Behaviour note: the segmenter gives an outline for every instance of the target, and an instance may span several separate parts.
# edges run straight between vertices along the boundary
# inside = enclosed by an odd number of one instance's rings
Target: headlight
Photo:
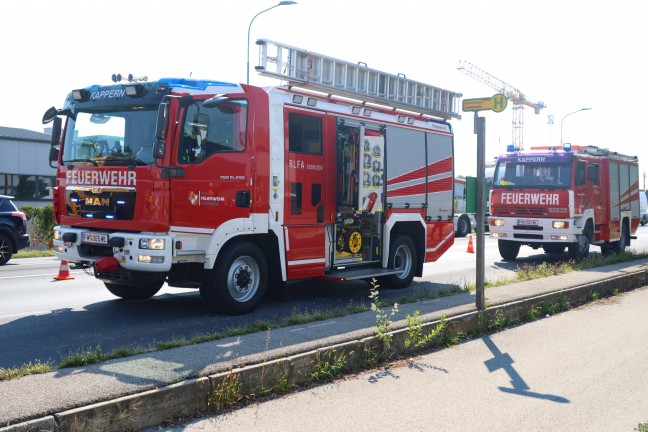
[[[504,220],[502,219],[491,218],[489,222],[491,226],[495,226],[498,227],[504,226]]]
[[[54,230],[53,239],[56,240],[60,240],[61,238],[61,236],[60,231],[56,230]]]
[[[142,238],[139,242],[139,249],[159,250],[163,250],[165,247],[165,240],[158,238]]]
[[[569,228],[569,222],[567,221],[553,221],[552,223],[552,227],[555,229],[565,229]]]

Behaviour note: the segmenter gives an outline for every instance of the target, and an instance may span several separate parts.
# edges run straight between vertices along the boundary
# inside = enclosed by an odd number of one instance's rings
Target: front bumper
[[[59,259],[77,263],[93,264],[97,259],[104,257],[114,257],[119,263],[121,268],[134,271],[157,272],[167,272],[171,269],[173,250],[172,252],[174,237],[168,234],[136,233],[110,233],[85,229],[62,227],[54,227],[55,237],[53,241],[53,246],[55,254]],[[151,244],[150,239],[156,239],[158,244],[163,242],[163,248],[153,249],[142,247],[142,239],[148,239],[146,243]]]
[[[497,217],[491,216],[491,223],[489,226],[490,237],[496,239],[510,240],[527,243],[574,243],[578,240],[576,236],[582,233],[581,229],[575,225],[574,221],[570,219],[558,219],[554,218],[548,219],[519,218],[505,217]],[[554,222],[559,223],[564,223],[565,228],[554,228]],[[496,220],[500,221],[501,225],[497,225],[492,222]]]

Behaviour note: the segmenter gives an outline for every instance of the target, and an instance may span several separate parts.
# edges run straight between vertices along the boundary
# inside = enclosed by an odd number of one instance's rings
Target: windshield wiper
[[[123,157],[118,157],[113,156],[113,157],[109,159],[112,162],[133,162],[137,165],[146,165],[146,163],[139,158],[129,157],[121,156]]]
[[[95,160],[87,158],[78,158],[80,159],[75,159],[67,161],[63,161],[64,164],[70,163],[81,162],[89,162],[93,164],[94,166],[98,166],[97,162]]]

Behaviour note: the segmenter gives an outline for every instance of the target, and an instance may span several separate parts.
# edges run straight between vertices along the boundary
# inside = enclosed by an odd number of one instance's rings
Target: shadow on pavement
[[[513,366],[514,362],[513,358],[507,353],[502,353],[490,337],[486,336],[481,339],[492,353],[494,357],[484,362],[489,372],[493,372],[502,369],[509,375],[512,388],[504,387],[497,387],[503,392],[529,397],[546,400],[558,403],[571,403],[568,399],[560,396],[538,393],[530,391],[530,388],[518,372]]]

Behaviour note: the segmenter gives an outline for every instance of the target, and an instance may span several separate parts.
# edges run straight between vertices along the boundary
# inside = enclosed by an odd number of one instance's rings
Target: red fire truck
[[[403,288],[422,273],[423,263],[437,260],[453,243],[453,132],[447,120],[460,117],[457,110],[461,94],[268,40],[260,40],[260,73],[285,80],[286,85],[267,88],[213,81],[169,78],[148,82],[131,77],[124,83],[115,75],[113,85],[85,87],[71,92],[62,109],[50,108],[42,120],[55,122],[50,160],[58,162],[54,204],[56,222],[54,248],[57,257],[79,267],[91,269],[112,294],[129,300],[152,297],[163,285],[198,288],[207,305],[225,313],[246,313],[257,306],[267,290],[284,288],[287,281],[311,278],[342,280],[378,278],[383,287]]]
[[[503,259],[514,260],[523,244],[536,249],[542,247],[546,253],[563,253],[567,247],[572,259],[582,259],[588,255],[590,244],[600,246],[602,253],[622,252],[630,243],[640,222],[638,160],[636,156],[627,156],[593,146],[572,147],[567,144],[563,149],[535,148],[528,152],[513,151],[498,157],[490,203],[491,216],[489,222],[491,237],[498,239],[499,251]]]

